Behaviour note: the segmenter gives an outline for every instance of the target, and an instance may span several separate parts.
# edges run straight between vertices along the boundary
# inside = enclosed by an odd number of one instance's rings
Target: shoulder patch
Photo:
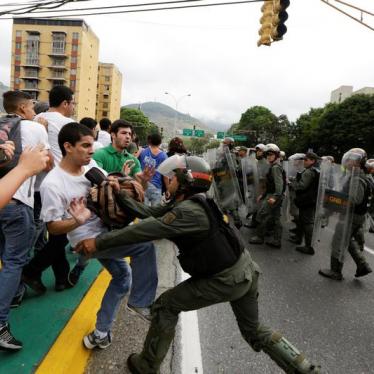
[[[169,225],[177,218],[176,214],[172,212],[169,212],[165,214],[162,218],[162,222],[167,225]]]

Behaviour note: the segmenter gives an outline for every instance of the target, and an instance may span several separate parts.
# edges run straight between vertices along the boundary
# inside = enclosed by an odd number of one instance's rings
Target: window
[[[15,55],[15,61],[20,61],[21,60],[21,56],[19,55]]]
[[[52,33],[52,53],[55,54],[64,54],[65,52],[65,43],[66,35],[63,33]]]
[[[72,37],[74,39],[79,39],[79,33],[77,32],[73,32]]]
[[[22,31],[20,30],[16,30],[16,37],[21,37],[22,35]]]
[[[73,90],[75,90],[76,86],[76,80],[71,80],[70,83],[70,88]]]
[[[76,64],[77,62],[77,56],[72,56],[71,58],[71,62],[72,64]]]
[[[72,45],[72,51],[78,51],[78,45],[74,45],[76,44]]]
[[[20,84],[20,79],[19,78],[15,78],[15,84]]]
[[[25,68],[25,77],[36,77],[34,78],[38,77],[38,69],[36,68]]]
[[[52,66],[64,66],[65,64],[64,59],[62,58],[52,58]]]
[[[107,111],[103,111],[102,113],[103,117],[107,117],[108,116],[108,112]]]
[[[65,71],[62,69],[55,69],[53,72],[53,77],[56,78],[63,78],[65,74]]]
[[[104,99],[109,99],[109,95],[105,94],[103,96]]]
[[[21,49],[21,43],[19,42],[17,42],[15,48],[17,49]]]
[[[110,76],[105,76],[105,82],[110,82]]]
[[[103,108],[108,108],[108,104],[109,103],[105,102],[102,104]]]
[[[39,34],[34,34],[30,33],[27,40],[26,45],[26,64],[29,65],[38,65],[39,63],[39,38],[40,38]]]
[[[36,80],[29,80],[25,81],[25,88],[28,89],[37,89],[38,87],[38,81]]]
[[[60,80],[54,80],[53,82],[52,80],[52,85],[53,87],[58,86],[62,86],[64,85],[64,81]]]
[[[21,69],[20,66],[15,66],[15,72],[20,72]]]
[[[104,85],[104,89],[108,91],[109,91],[110,87],[109,85]]]
[[[77,70],[75,69],[71,69],[70,74],[72,75],[76,75],[77,74]]]

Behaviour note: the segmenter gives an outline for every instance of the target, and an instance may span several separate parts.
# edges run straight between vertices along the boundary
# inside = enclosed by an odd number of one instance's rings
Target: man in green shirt
[[[131,124],[124,120],[119,119],[113,122],[111,129],[112,144],[98,150],[94,153],[93,158],[97,163],[99,167],[100,167],[109,173],[116,172],[123,172],[128,175],[141,181],[142,172],[139,160],[134,156],[127,152],[126,148],[129,146],[132,141],[132,137],[133,129]]]

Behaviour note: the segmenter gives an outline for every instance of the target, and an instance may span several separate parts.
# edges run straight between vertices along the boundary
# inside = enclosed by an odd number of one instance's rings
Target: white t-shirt
[[[62,158],[62,154],[60,148],[58,144],[58,135],[61,129],[66,123],[76,122],[72,119],[64,116],[58,112],[43,112],[34,117],[37,118],[42,117],[48,121],[48,137],[51,150],[52,154],[53,154],[54,158],[55,165],[59,164]]]
[[[87,171],[93,167],[99,167],[93,159],[88,166],[84,166],[85,172],[79,176],[74,176],[68,173],[58,166],[48,173],[40,187],[42,203],[41,218],[44,222],[58,221],[70,218],[72,217],[68,212],[69,205],[73,198],[87,197],[87,196],[92,185],[84,175]],[[73,247],[80,241],[89,238],[94,238],[107,230],[102,221],[99,217],[92,213],[91,217],[86,223],[71,231],[67,235],[69,241]],[[100,170],[106,174],[101,168]]]
[[[103,146],[104,147],[109,146],[107,145],[111,144],[111,137],[109,133],[107,131],[99,130],[98,134],[98,138],[97,141],[101,143]]]
[[[103,147],[102,143],[98,141],[94,141],[93,147],[93,151],[96,152],[96,150],[101,149],[99,148],[103,148]]]
[[[50,149],[48,141],[48,135],[44,126],[36,122],[27,120],[22,120],[20,124],[22,149],[23,149],[27,146],[35,147],[39,144],[43,144],[46,149]],[[18,200],[32,208],[34,207],[34,192],[35,176],[34,176],[27,179],[18,189],[14,195],[13,198]]]

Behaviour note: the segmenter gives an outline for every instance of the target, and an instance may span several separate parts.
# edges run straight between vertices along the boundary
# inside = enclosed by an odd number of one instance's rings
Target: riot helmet
[[[332,163],[336,162],[335,161],[334,157],[330,155],[325,155],[327,156],[323,156],[321,157],[322,161],[328,161]]]
[[[266,145],[265,152],[266,156],[270,154],[274,154],[276,157],[276,159],[279,158],[280,154],[280,150],[278,146],[276,144],[270,143]]]
[[[365,167],[368,172],[372,174],[374,171],[374,159],[368,159],[365,164]]]
[[[352,148],[343,155],[342,162],[342,166],[349,168],[352,167],[359,167],[363,169],[365,166],[367,159],[367,154],[365,150],[361,148]]]
[[[231,151],[234,147],[235,140],[231,137],[225,137],[223,141],[223,145],[226,145]]]
[[[196,156],[189,156],[176,154],[167,159],[158,167],[157,171],[164,176],[171,178],[176,176],[180,186],[177,192],[182,193],[193,194],[208,191],[211,185],[213,177],[210,167],[206,161],[200,157]]]
[[[256,150],[265,151],[266,146],[264,144],[260,143],[255,146]]]

